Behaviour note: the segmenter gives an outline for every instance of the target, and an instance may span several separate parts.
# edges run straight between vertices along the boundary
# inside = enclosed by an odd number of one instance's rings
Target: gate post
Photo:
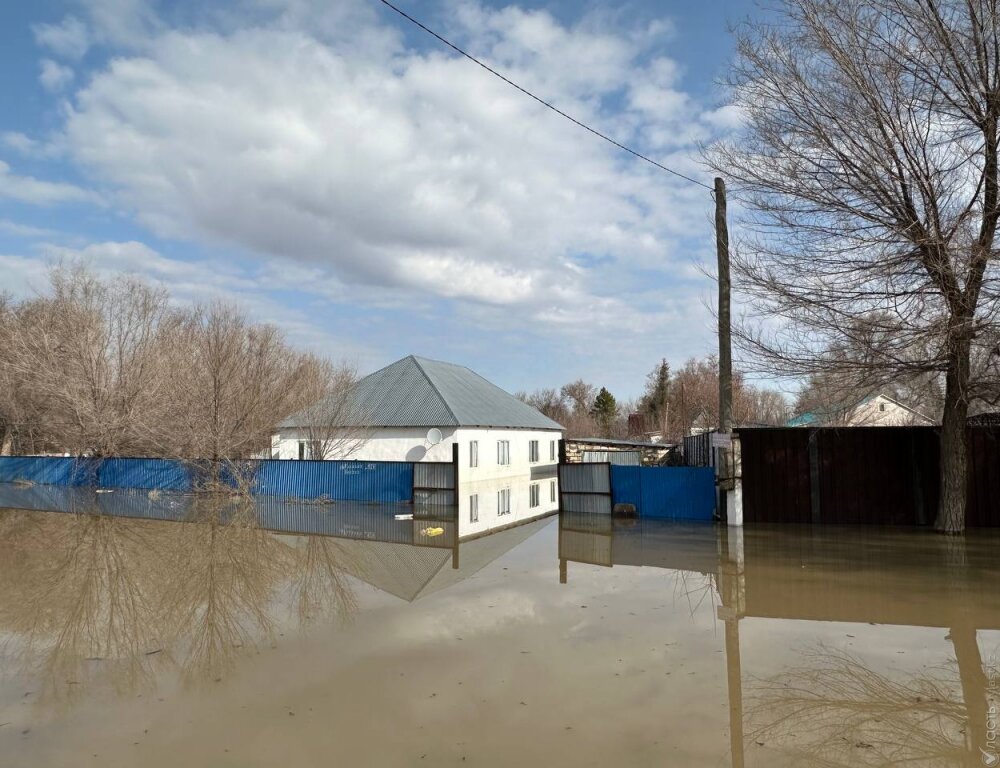
[[[742,476],[741,453],[741,446],[739,433],[733,433],[729,453],[729,462],[732,475],[731,487],[727,490],[726,505],[728,526],[743,526]]]

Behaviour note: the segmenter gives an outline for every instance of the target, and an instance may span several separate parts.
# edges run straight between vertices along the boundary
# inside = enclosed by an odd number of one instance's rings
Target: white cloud
[[[56,93],[65,89],[74,80],[74,72],[70,67],[60,64],[50,59],[42,59],[40,62],[40,71],[39,80],[43,87],[49,92]]]
[[[0,219],[0,232],[1,232],[19,237],[35,239],[42,238],[51,238],[60,234],[55,230],[27,225],[7,219]]]
[[[457,317],[465,326],[455,343],[473,344],[489,333],[557,340],[578,359],[624,360],[696,353],[710,334],[703,279],[692,274],[691,262],[712,248],[709,194],[616,150],[372,6],[303,0],[248,0],[186,18],[186,26],[171,30],[139,0],[95,0],[58,25],[34,28],[39,43],[64,59],[89,44],[107,46],[113,54],[84,80],[64,103],[65,125],[43,142],[15,133],[0,135],[0,143],[29,157],[65,157],[82,169],[122,209],[163,239],[198,243],[204,253],[249,254],[255,265],[220,283],[125,249],[183,292],[224,290],[243,280],[265,280],[267,289],[308,292],[339,305]],[[690,175],[701,177],[695,145],[737,125],[736,115],[702,106],[684,90],[680,67],[669,54],[670,23],[624,26],[617,11],[603,10],[566,25],[545,12],[509,7],[497,10],[458,0],[434,26],[572,115]],[[0,195],[47,202],[94,197],[76,186],[17,176],[0,164]],[[106,248],[105,264],[123,262]]]
[[[34,153],[41,145],[41,142],[35,140],[23,133],[14,131],[7,131],[0,134],[0,142],[5,147],[13,150],[21,154],[29,155]]]
[[[381,35],[385,47],[369,52],[350,52],[286,23],[227,32],[168,32],[150,41],[144,56],[115,59],[79,93],[65,129],[71,154],[121,194],[121,200],[159,235],[237,245],[261,253],[332,267],[343,282],[500,304],[529,304],[549,310],[556,301],[584,302],[600,294],[607,273],[641,266],[664,272],[672,267],[678,240],[691,233],[693,215],[704,210],[706,195],[622,155],[465,61],[443,54],[393,50],[393,35]],[[600,103],[629,91],[633,75],[654,71],[664,87],[629,96],[638,105],[629,114],[638,134],[649,127],[658,97],[668,100],[654,115],[660,130],[678,136],[699,114],[688,98],[669,90],[677,67],[662,57],[647,66],[629,34],[560,25],[548,14],[510,8],[497,12],[463,3],[458,30],[502,68],[594,124],[628,125]],[[581,269],[573,260],[580,253],[600,255],[600,266]]]
[[[41,46],[50,50],[55,54],[68,59],[79,59],[86,53],[90,44],[89,34],[86,25],[76,17],[71,15],[66,17],[58,24],[39,24],[32,27],[36,42]]]
[[[357,359],[377,359],[369,348],[355,341],[330,336],[305,309],[288,307],[269,293],[274,290],[293,287],[306,292],[321,294],[330,281],[329,275],[311,274],[311,280],[300,284],[295,277],[252,262],[229,262],[220,260],[171,258],[139,241],[107,241],[72,247],[46,242],[37,245],[37,257],[8,257],[13,286],[32,286],[34,290],[45,289],[48,266],[61,262],[82,263],[106,279],[121,274],[134,275],[149,282],[160,284],[168,289],[172,300],[179,305],[201,304],[221,299],[238,305],[257,321],[271,323],[284,331],[296,345],[340,358]],[[11,289],[17,295],[25,292]],[[0,231],[5,223],[0,219]]]
[[[48,205],[60,203],[83,202],[99,203],[101,199],[95,193],[65,182],[52,182],[12,173],[7,163],[0,161],[0,198],[7,198],[40,205]]]

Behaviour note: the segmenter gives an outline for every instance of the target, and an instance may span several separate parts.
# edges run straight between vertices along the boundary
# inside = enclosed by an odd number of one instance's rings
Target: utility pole
[[[733,397],[731,331],[731,290],[729,236],[728,232],[726,191],[724,179],[717,176],[714,181],[715,217],[718,269],[719,415],[720,447],[716,455],[717,509],[720,516],[724,513],[725,519],[730,526],[743,526],[741,449],[739,436],[733,434]]]
[[[731,297],[730,262],[726,191],[724,179],[717,176],[714,180],[715,221],[717,248],[718,280],[719,402],[719,432],[728,433],[732,431],[732,403],[733,399],[732,382],[731,321],[730,301]]]

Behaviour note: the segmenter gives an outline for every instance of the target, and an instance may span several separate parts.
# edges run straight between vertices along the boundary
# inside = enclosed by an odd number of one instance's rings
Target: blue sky
[[[371,370],[410,352],[466,364],[509,390],[556,386],[581,376],[626,398],[640,393],[645,374],[663,356],[675,363],[713,350],[712,284],[698,268],[714,260],[709,193],[642,164],[535,104],[468,62],[454,56],[373,0],[248,0],[226,4],[156,3],[137,0],[4,4],[0,12],[0,86],[7,97],[0,122],[0,259],[8,292],[25,296],[44,287],[46,266],[59,259],[84,259],[102,273],[131,272],[167,285],[180,303],[223,298],[241,303],[255,318],[280,325],[294,344]],[[672,167],[711,183],[697,159],[697,147],[738,128],[739,118],[715,84],[733,51],[726,24],[756,12],[751,1],[603,3],[526,0],[519,4],[448,0],[398,0],[403,8],[565,110]]]

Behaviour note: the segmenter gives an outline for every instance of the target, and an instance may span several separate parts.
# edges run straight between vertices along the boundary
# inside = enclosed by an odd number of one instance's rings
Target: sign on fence
[[[732,444],[732,433],[722,433],[716,432],[711,434],[711,446],[714,448],[731,448]]]

